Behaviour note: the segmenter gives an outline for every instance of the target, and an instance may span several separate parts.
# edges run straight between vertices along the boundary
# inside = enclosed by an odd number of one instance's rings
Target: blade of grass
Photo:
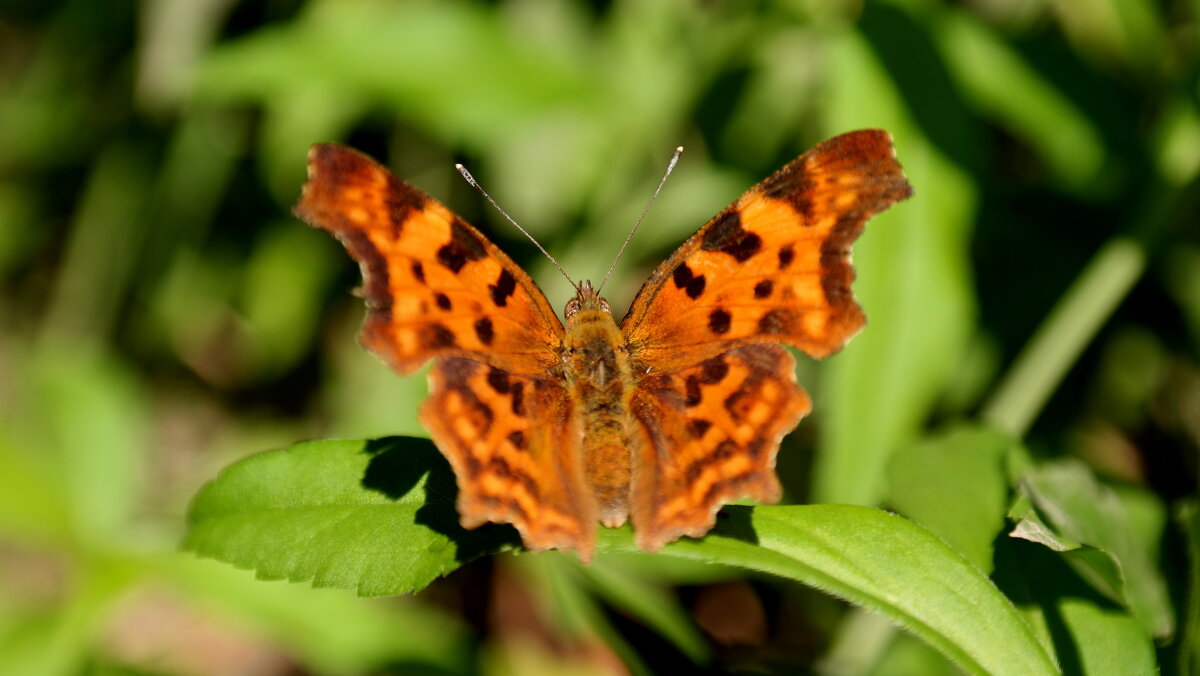
[[[1099,329],[1129,292],[1145,268],[1145,252],[1140,244],[1128,238],[1115,238],[1102,247],[1039,328],[1006,375],[983,410],[982,419],[1018,437],[1023,436],[1069,369]]]

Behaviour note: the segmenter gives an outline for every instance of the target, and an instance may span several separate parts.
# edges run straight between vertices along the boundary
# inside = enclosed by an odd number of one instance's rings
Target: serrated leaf
[[[255,570],[260,577],[351,588],[363,595],[398,594],[418,589],[472,557],[511,545],[516,539],[512,528],[488,526],[472,532],[459,528],[454,506],[454,481],[447,464],[427,440],[392,437],[380,440],[311,442],[249,458],[230,467],[198,494],[191,507],[185,547],[195,552]],[[770,573],[814,586],[886,615],[972,673],[1057,674],[1054,663],[1012,605],[979,570],[928,531],[903,518],[875,509],[841,505],[772,507],[726,506],[713,533],[703,540],[686,539],[667,546],[662,555]],[[636,552],[628,528],[601,531],[600,552]]]
[[[490,526],[471,531],[460,528],[454,504],[456,490],[450,469],[430,441],[423,439],[392,437],[367,441],[315,441],[255,456],[234,464],[201,490],[191,505],[184,547],[198,554],[255,570],[264,579],[312,580],[314,586],[350,588],[365,596],[399,594],[417,590],[476,556],[510,547],[517,533],[509,527]]]

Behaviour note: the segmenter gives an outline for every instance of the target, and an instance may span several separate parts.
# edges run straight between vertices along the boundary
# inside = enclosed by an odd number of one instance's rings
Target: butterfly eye
[[[565,314],[566,318],[570,318],[578,312],[580,308],[580,303],[577,297],[568,302],[565,308]]]

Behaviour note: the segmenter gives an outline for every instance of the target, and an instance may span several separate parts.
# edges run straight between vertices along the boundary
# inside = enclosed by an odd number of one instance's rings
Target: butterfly
[[[491,522],[514,524],[528,550],[569,549],[587,563],[594,555],[597,522],[612,528],[631,520],[638,548],[652,552],[683,536],[701,537],[713,527],[720,505],[745,496],[764,503],[778,502],[782,491],[773,467],[781,441],[811,409],[810,397],[796,384],[793,359],[784,344],[821,359],[840,349],[866,322],[851,293],[850,247],[871,217],[912,194],[886,131],[862,129],[820,143],[745,193],[701,228],[651,273],[620,323],[589,281],[578,285],[561,322],[535,282],[502,251],[453,212],[361,153],[337,144],[315,144],[308,154],[308,178],[294,212],[299,218],[336,236],[361,267],[367,311],[360,342],[400,374],[410,373],[432,359],[429,394],[419,418],[457,475],[459,519],[467,529]]]

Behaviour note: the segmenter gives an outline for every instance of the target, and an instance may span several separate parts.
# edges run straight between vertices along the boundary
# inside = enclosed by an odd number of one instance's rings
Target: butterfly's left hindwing
[[[562,339],[562,325],[537,286],[513,261],[475,229],[431,197],[394,177],[388,170],[359,152],[334,144],[318,144],[310,150],[308,164],[309,178],[294,211],[299,218],[336,236],[362,268],[364,280],[363,292],[369,310],[362,332],[362,343],[401,373],[410,373],[432,357],[455,356],[470,358],[514,373],[541,373],[556,362],[555,352]]]

